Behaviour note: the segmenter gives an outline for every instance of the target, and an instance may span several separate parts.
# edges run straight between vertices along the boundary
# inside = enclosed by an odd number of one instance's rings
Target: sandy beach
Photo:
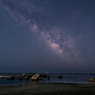
[[[47,83],[41,83],[33,82],[30,84],[23,84],[15,86],[1,86],[0,89],[0,95],[95,95],[95,84],[92,83],[88,84],[80,84],[64,83],[60,84],[62,83],[51,83],[45,84]]]

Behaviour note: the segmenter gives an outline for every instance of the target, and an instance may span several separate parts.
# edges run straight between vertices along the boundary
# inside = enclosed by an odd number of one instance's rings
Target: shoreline
[[[43,83],[33,82],[28,84],[24,84],[13,86],[14,85],[6,86],[0,86],[0,95],[95,95],[95,83],[84,84],[70,83]]]
[[[67,82],[69,83],[65,82],[57,82],[53,81],[55,82],[49,81],[48,82],[46,81],[47,82],[41,81],[36,81],[34,82],[45,84],[90,84],[95,83],[95,82]],[[35,81],[32,81],[28,83],[20,83],[8,84],[1,84],[0,87],[5,86],[16,86],[24,84],[28,85],[26,84],[30,84]]]

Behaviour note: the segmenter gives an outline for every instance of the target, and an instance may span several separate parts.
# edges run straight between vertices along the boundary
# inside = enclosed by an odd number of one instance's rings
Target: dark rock
[[[24,73],[20,76],[23,77],[25,76],[25,73]]]
[[[46,75],[40,75],[40,77],[45,78],[48,76]]]
[[[59,79],[63,78],[61,75],[56,77],[60,78]]]
[[[14,75],[11,75],[6,79],[11,80],[15,79]]]
[[[39,79],[39,81],[43,81],[43,79]]]
[[[23,80],[23,77],[18,77],[18,80]]]
[[[30,73],[29,73],[27,77],[31,77],[35,74]]]
[[[27,80],[29,80],[29,77],[24,78]]]

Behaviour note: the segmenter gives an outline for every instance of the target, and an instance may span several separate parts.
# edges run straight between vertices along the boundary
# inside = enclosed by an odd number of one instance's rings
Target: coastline
[[[95,95],[95,83],[84,84],[72,83],[43,83],[33,82],[29,84],[22,84],[14,86],[13,85],[7,86],[0,86],[0,95]]]

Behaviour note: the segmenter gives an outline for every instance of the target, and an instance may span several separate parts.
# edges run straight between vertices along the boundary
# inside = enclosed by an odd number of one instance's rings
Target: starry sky
[[[95,0],[0,0],[0,72],[54,72],[64,72],[95,72],[95,19]]]

